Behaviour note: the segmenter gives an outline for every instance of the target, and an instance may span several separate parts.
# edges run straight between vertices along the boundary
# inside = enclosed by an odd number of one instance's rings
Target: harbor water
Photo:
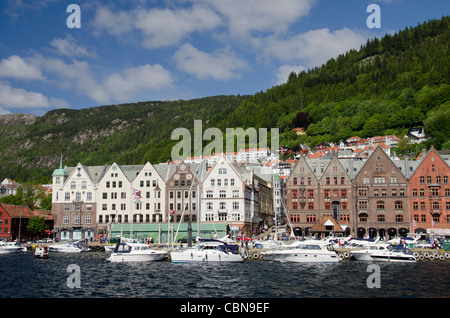
[[[7,298],[244,298],[310,298],[314,297],[347,298],[445,298],[450,296],[450,262],[382,263],[343,261],[338,263],[322,264],[281,263],[266,261],[246,261],[242,263],[226,264],[174,264],[168,261],[135,263],[111,263],[106,260],[109,254],[104,252],[87,252],[74,254],[54,253],[47,259],[35,259],[32,253],[0,255],[0,298]],[[78,276],[79,285],[74,287],[71,281],[74,267],[79,269]],[[373,273],[377,273],[378,287],[370,286],[369,282]],[[378,272],[368,270],[370,264],[376,264]]]

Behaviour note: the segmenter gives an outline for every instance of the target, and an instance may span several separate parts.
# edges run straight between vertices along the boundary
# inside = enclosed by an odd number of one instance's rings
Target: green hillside
[[[285,132],[281,144],[287,144],[292,147],[298,144],[299,140],[312,146],[317,145],[324,141],[336,142],[355,135],[366,137],[387,134],[404,135],[410,127],[425,126],[426,132],[434,138],[428,143],[434,143],[435,148],[450,148],[450,57],[449,53],[450,33],[449,17],[445,17],[440,20],[429,21],[414,28],[408,28],[394,35],[387,35],[381,39],[371,39],[358,51],[353,50],[345,53],[321,66],[298,74],[291,73],[286,84],[274,87],[258,94],[243,102],[233,115],[231,123],[238,126],[278,127]],[[306,128],[308,136],[300,138],[289,131],[297,127]]]
[[[449,16],[438,20],[429,21],[414,27],[409,27],[395,34],[369,40],[358,50],[349,51],[319,67],[299,73],[291,73],[286,84],[276,86],[251,96],[217,96],[187,101],[155,101],[97,107],[79,110],[61,109],[51,111],[43,116],[23,119],[0,116],[0,134],[3,140],[0,144],[0,178],[7,177],[22,180],[46,181],[59,163],[59,155],[64,154],[64,164],[73,165],[80,162],[86,165],[101,165],[114,162],[121,164],[141,164],[147,161],[158,163],[170,159],[172,146],[178,142],[169,140],[171,132],[178,127],[192,128],[195,119],[203,120],[203,129],[216,126],[225,134],[225,128],[280,128],[280,144],[296,148],[301,142],[313,147],[325,141],[336,142],[355,135],[366,137],[387,134],[405,135],[409,127],[424,126],[426,133],[433,138],[420,147],[429,148],[432,144],[438,149],[450,149],[450,58],[449,53],[450,33]],[[291,129],[302,126],[307,132],[306,136],[297,136]]]

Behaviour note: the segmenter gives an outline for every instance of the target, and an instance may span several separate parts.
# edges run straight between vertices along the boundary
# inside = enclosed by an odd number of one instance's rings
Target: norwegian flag
[[[132,188],[132,192],[133,198],[134,200],[141,199],[141,191],[136,189]]]

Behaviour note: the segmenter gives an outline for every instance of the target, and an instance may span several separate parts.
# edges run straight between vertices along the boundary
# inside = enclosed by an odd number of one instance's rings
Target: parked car
[[[184,237],[179,239],[178,238],[178,243],[188,243],[188,237]],[[196,237],[194,236],[192,236],[192,242],[195,242],[196,241]]]

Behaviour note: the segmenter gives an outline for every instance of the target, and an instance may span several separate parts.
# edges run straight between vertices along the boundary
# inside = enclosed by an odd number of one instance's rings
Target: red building
[[[450,235],[450,186],[449,182],[450,174],[450,169],[448,163],[440,156],[433,146],[422,160],[420,164],[414,172],[409,181],[410,212],[411,222],[411,227],[413,232],[425,232],[443,235]]]
[[[2,203],[0,203],[0,240],[7,241],[14,241],[20,237],[21,241],[29,239],[34,237],[34,234],[30,232],[26,229],[29,219],[35,216],[32,210],[27,206],[10,205]]]

